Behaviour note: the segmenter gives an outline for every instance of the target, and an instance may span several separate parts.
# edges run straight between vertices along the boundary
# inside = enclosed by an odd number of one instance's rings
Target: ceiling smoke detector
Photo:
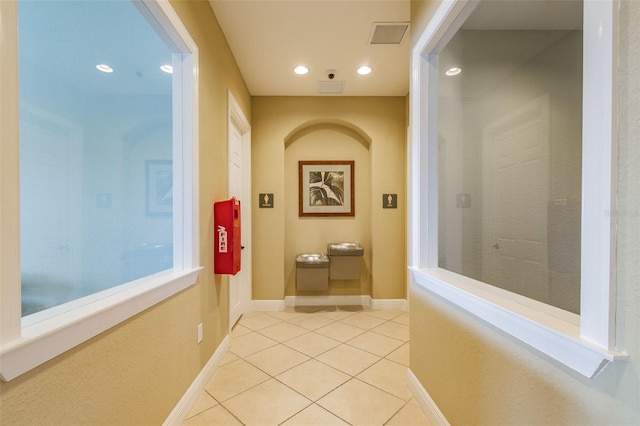
[[[409,22],[374,22],[369,42],[369,44],[400,44],[409,26]]]

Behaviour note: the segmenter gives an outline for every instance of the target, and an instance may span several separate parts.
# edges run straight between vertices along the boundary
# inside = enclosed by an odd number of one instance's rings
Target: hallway
[[[282,312],[256,312],[242,318],[233,330],[230,349],[191,411],[184,425],[348,425],[425,425],[429,424],[407,388],[407,368],[409,361],[409,316],[407,312],[391,310],[371,310],[357,306],[343,307],[305,307],[289,308]]]

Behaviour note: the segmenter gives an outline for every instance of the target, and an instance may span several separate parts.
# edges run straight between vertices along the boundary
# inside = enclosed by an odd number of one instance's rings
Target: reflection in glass
[[[582,55],[581,7],[564,12],[568,15],[549,28],[549,20],[541,20],[547,27],[541,28],[535,20],[516,19],[519,12],[534,18],[535,12],[515,10],[507,26],[491,11],[493,7],[511,7],[542,2],[482,2],[438,56],[439,81],[438,117],[439,193],[439,267],[443,268],[576,313],[580,310],[580,250]],[[454,67],[464,71],[450,76],[444,74]]]
[[[28,315],[173,267],[173,240],[171,174],[172,152],[172,77],[158,67],[172,61],[172,53],[132,2],[60,1],[19,1],[20,160],[22,316]],[[149,177],[145,166],[150,159],[160,166]],[[151,212],[146,205],[150,198],[153,203]]]

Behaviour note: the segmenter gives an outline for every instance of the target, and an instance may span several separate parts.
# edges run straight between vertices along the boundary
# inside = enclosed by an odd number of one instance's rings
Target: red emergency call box
[[[240,201],[233,198],[231,199],[214,203],[214,273],[235,275],[241,269],[241,226]]]

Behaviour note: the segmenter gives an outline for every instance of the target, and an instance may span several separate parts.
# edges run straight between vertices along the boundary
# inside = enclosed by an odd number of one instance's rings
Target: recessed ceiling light
[[[368,66],[365,65],[358,68],[357,73],[361,75],[367,75],[371,73],[372,72],[372,68]]]
[[[99,64],[95,67],[100,71],[106,73],[112,73],[113,71],[113,69],[109,66],[105,64]]]
[[[165,65],[160,66],[160,69],[164,72],[170,74],[174,73],[173,72],[173,68],[172,65],[167,64],[163,64]]]
[[[462,72],[461,68],[457,67],[453,67],[449,69],[445,72],[446,77],[447,76],[455,76],[461,73]]]
[[[306,66],[302,65],[301,65],[294,67],[294,72],[299,75],[303,75],[308,73],[309,71],[309,70]]]

